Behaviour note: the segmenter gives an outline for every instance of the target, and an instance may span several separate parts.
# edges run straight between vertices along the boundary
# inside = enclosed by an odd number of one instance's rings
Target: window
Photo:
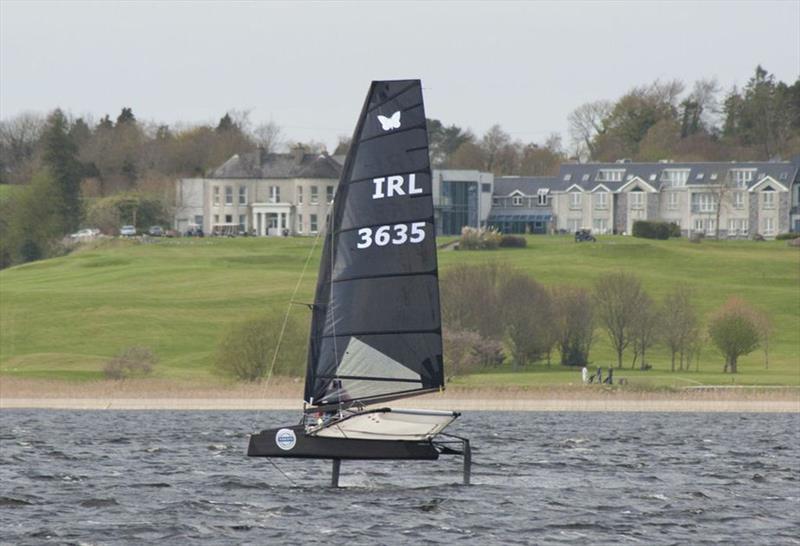
[[[333,202],[334,198],[334,186],[330,185],[329,184],[326,188],[326,202],[329,204]]]
[[[678,209],[679,205],[679,194],[673,191],[668,193],[668,207],[670,210],[674,210]]]
[[[582,202],[582,196],[580,192],[576,191],[570,193],[570,208],[581,208]]]
[[[303,204],[303,186],[298,186],[297,189],[297,203],[299,204]]]
[[[644,207],[645,198],[645,194],[640,191],[636,192],[630,192],[631,208],[640,209]]]
[[[318,231],[317,216],[316,214],[311,214],[310,217],[310,231],[311,233],[315,233]],[[314,188],[314,186],[311,187]],[[312,194],[313,196],[313,191]]]
[[[539,189],[537,192],[537,199],[538,197],[537,204],[540,206],[546,206],[548,201],[548,197],[549,189]]]
[[[246,231],[246,215],[239,215],[239,229],[242,231]]]
[[[728,232],[729,235],[736,235],[737,233],[738,220],[736,219],[729,219]]]
[[[219,206],[220,202],[220,190],[219,186],[214,186],[213,189],[213,205],[218,206]]]
[[[523,202],[523,200],[522,196],[516,195],[517,196],[513,196],[512,201],[513,206],[522,206]]]
[[[233,223],[233,215],[225,215],[225,222],[226,224],[230,224]]]
[[[774,219],[770,217],[766,217],[765,219],[764,217],[764,235],[770,235],[774,234]]]
[[[566,181],[570,181],[572,177],[573,176],[569,173],[568,173],[564,175],[563,180]]]
[[[624,170],[616,169],[600,169],[597,173],[595,180],[597,181],[610,182],[617,182],[622,181]]]
[[[764,209],[775,209],[775,191],[763,191],[762,194],[762,205]]]
[[[608,192],[600,191],[595,194],[595,209],[606,209],[608,206]]]
[[[733,198],[733,204],[734,208],[739,209],[744,208],[744,202],[745,192],[737,191],[732,194]]]
[[[661,180],[667,187],[680,187],[685,186],[689,176],[689,169],[663,169],[661,176]]]
[[[656,180],[657,179],[657,175],[656,173],[652,173],[649,177],[649,179],[651,182]]]
[[[716,197],[710,193],[693,193],[691,199],[692,206],[691,207],[693,213],[708,213],[716,211]]]
[[[706,224],[706,234],[715,234],[716,230],[716,220],[714,219],[707,219]]]
[[[280,187],[276,185],[274,186],[270,186],[270,193],[269,202],[272,203],[279,203],[280,201]]]
[[[714,172],[715,173],[711,173],[709,178],[713,181],[718,179],[718,173]]]
[[[571,232],[575,232],[581,229],[582,222],[581,219],[569,219],[568,222],[568,231]]]
[[[730,169],[730,179],[734,186],[738,188],[743,189],[747,188],[748,184],[753,180],[756,170],[754,169]]]
[[[595,218],[593,221],[593,231],[596,233],[603,234],[607,232],[607,219],[603,218]]]
[[[702,172],[698,172],[696,175],[696,180],[703,180],[704,178],[704,173]]]
[[[784,181],[787,180],[788,176],[788,172],[784,172],[781,172],[779,178]]]
[[[694,230],[697,231],[704,231],[705,223],[706,222],[702,219],[696,218],[694,221]]]
[[[233,187],[231,186],[225,186],[225,204],[228,205],[232,205],[233,203]]]
[[[747,219],[740,219],[739,222],[739,230],[742,235],[747,235],[749,230],[749,220]]]
[[[215,214],[213,217],[214,221],[214,224],[218,224],[219,222],[219,215]]]
[[[493,205],[498,206],[500,203],[500,199],[496,197],[493,197],[492,201]]]
[[[297,218],[297,232],[299,233],[303,233],[304,228],[303,223],[303,215],[298,213]]]
[[[202,228],[204,217],[201,215],[195,215],[194,218],[194,222],[197,226],[201,226]]]
[[[247,187],[245,186],[240,186],[239,189],[239,204],[242,205],[246,205],[247,203]]]
[[[591,176],[587,173],[586,173],[582,175],[582,181],[588,181],[590,177]]]
[[[489,183],[482,183],[481,186],[481,191],[484,193],[491,193],[492,191],[492,185]]]
[[[314,185],[310,187],[310,204],[314,205],[318,204],[318,187]],[[312,229],[312,231],[317,231],[313,229]]]

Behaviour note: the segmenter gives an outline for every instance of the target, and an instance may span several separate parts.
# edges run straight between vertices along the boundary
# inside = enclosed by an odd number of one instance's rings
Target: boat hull
[[[374,440],[330,438],[308,435],[302,425],[293,426],[264,430],[259,433],[251,435],[247,455],[251,457],[270,457],[324,459],[407,460],[437,460],[439,453],[431,441]]]

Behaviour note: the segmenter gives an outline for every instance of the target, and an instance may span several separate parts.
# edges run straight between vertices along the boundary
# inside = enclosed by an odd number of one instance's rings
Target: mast
[[[325,238],[312,318],[304,399],[314,406],[375,403],[437,390],[444,387],[440,313],[431,176],[425,115],[420,80],[373,81],[357,123],[337,191]]]

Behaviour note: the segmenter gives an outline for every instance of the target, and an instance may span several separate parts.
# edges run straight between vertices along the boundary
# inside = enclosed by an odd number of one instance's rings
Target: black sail
[[[372,82],[344,166],[327,229],[312,318],[305,392],[305,400],[315,406],[379,402],[443,388],[443,363],[432,187],[425,116],[420,80]]]

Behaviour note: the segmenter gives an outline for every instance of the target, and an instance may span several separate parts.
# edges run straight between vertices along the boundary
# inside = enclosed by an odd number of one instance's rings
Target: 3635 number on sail
[[[425,238],[425,221],[407,224],[402,223],[391,225],[384,225],[373,229],[369,227],[359,229],[358,232],[360,239],[357,244],[357,249],[365,249],[373,245],[381,247],[391,244],[396,245],[400,245],[408,243],[415,244],[421,243]]]

